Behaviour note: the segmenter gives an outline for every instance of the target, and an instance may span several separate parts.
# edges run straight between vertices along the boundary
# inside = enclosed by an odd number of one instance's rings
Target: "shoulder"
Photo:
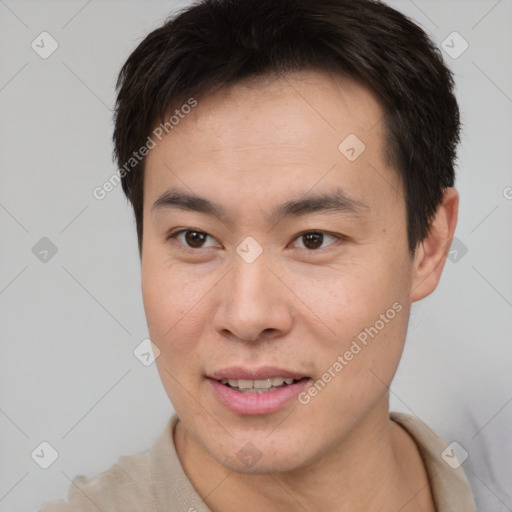
[[[60,500],[45,503],[39,508],[39,512],[98,512],[98,510],[112,512],[133,512],[142,510],[149,512],[154,512],[154,471],[161,468],[154,465],[156,459],[160,466],[164,465],[175,464],[172,455],[173,451],[172,430],[177,419],[176,415],[172,415],[164,430],[155,442],[151,449],[137,454],[120,457],[116,463],[105,471],[93,477],[89,478],[83,475],[76,476],[70,484],[66,501]]]
[[[95,512],[99,510],[118,511],[152,510],[150,495],[151,475],[150,466],[150,455],[148,451],[134,455],[121,457],[118,462],[105,471],[90,479],[80,474],[74,478],[69,488],[67,502],[61,500],[44,504],[39,512]]]
[[[458,512],[462,509],[466,512],[476,512],[476,507],[472,490],[462,467],[463,459],[459,462],[451,444],[450,445],[419,418],[405,413],[391,412],[389,418],[403,427],[414,440],[423,459],[428,476],[431,483],[433,496],[439,512]]]

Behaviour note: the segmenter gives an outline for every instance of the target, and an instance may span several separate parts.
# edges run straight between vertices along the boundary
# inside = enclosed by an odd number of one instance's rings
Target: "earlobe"
[[[441,275],[454,234],[457,222],[459,195],[455,188],[450,187],[445,189],[443,200],[431,224],[429,234],[419,245],[415,252],[413,266],[413,275],[411,283],[410,297],[412,302],[422,299],[432,293],[438,285]]]

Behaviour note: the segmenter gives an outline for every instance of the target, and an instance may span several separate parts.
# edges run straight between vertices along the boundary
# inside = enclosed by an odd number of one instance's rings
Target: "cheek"
[[[202,304],[198,300],[202,295],[202,287],[176,266],[172,267],[163,262],[146,258],[142,266],[142,291],[144,306],[150,339],[161,351],[155,362],[164,388],[175,409],[181,412],[192,408],[197,415],[200,411],[190,406],[190,393],[195,394],[198,376],[197,372],[189,370],[202,368],[199,355],[200,341],[204,336],[201,315],[194,314]]]
[[[307,308],[301,307],[305,314],[312,318],[317,317],[320,327],[330,340],[335,339],[347,340],[379,319],[379,315],[385,313],[397,301],[404,305],[407,299],[409,269],[399,262],[399,257],[392,257],[385,261],[380,258],[355,258],[345,260],[343,264],[331,265],[327,268],[311,268],[307,271],[289,273],[286,278],[291,287],[303,301]]]
[[[178,265],[171,265],[148,255],[143,257],[141,282],[144,307],[146,318],[151,339],[161,350],[161,354],[166,360],[170,353],[184,355],[193,352],[200,336],[202,327],[194,313],[200,302],[200,298],[206,294],[205,285],[200,280],[192,279],[188,273]]]
[[[309,273],[307,281],[295,281],[297,286],[301,282],[309,308],[315,315],[305,312],[310,321],[316,317],[322,322],[314,321],[322,328],[314,336],[317,347],[315,354],[318,371],[336,374],[335,382],[323,396],[326,401],[334,401],[342,408],[350,409],[356,405],[366,402],[379,394],[385,383],[389,385],[399,363],[407,330],[409,303],[407,283],[410,269],[401,263],[399,257],[382,262],[357,260],[342,267],[330,268],[328,273]]]

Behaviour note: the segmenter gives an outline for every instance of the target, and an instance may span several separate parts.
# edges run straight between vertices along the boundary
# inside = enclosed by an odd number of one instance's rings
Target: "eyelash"
[[[322,249],[326,249],[332,245],[336,244],[337,241],[347,240],[347,238],[341,235],[335,235],[322,230],[310,230],[299,233],[293,240],[294,241],[300,238],[305,235],[310,234],[321,234],[326,235],[336,240],[330,244],[326,247],[322,247],[317,249],[300,248],[312,253],[322,251]],[[172,232],[167,236],[167,240],[175,239],[181,234],[189,232],[194,232],[207,235],[212,238],[209,234],[198,229],[189,228],[185,229],[180,229],[176,231]],[[201,249],[208,249],[208,247],[204,248],[200,247],[198,248],[194,248],[184,244],[179,244],[187,250],[191,251],[196,252]]]

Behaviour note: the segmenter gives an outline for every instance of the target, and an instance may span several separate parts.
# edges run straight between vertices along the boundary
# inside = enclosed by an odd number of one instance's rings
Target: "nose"
[[[293,322],[291,293],[278,276],[279,272],[270,268],[266,259],[262,256],[252,263],[248,263],[237,256],[232,270],[220,289],[220,298],[214,320],[215,329],[225,337],[250,342],[255,342],[261,340],[270,340],[284,335],[291,330]]]

